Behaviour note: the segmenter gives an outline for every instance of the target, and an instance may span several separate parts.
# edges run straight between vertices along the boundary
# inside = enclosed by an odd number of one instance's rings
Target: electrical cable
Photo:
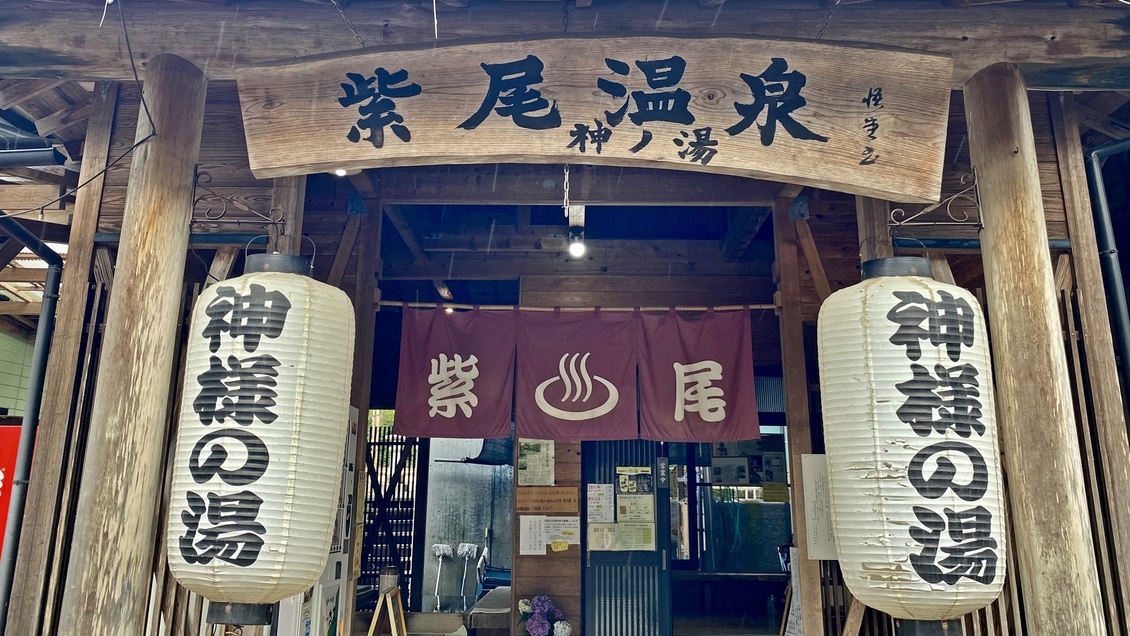
[[[35,212],[42,213],[47,206],[54,204],[75,193],[79,190],[105,174],[111,168],[148,140],[157,135],[157,131],[146,101],[143,92],[130,42],[122,8],[122,1],[118,0],[118,10],[123,30],[124,38],[132,72],[141,103],[150,127],[150,132],[120,155],[111,161],[102,169],[72,189],[57,197],[38,206],[17,212],[4,213],[0,216],[18,217]],[[107,6],[111,3],[107,2]]]

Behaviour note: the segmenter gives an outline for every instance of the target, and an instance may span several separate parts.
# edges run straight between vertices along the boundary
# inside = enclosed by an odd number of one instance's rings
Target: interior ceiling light
[[[565,215],[568,219],[569,245],[568,250],[570,255],[575,258],[579,258],[583,257],[586,251],[586,247],[583,241],[584,237],[585,209],[585,205],[565,205]]]
[[[570,255],[575,258],[579,258],[583,257],[586,251],[586,247],[583,240],[584,234],[583,227],[576,227],[574,226],[569,228],[569,245],[568,250]]]

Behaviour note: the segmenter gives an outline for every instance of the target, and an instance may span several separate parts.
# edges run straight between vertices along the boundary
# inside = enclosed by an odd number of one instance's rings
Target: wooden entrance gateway
[[[1130,609],[1130,513],[1130,454],[1080,139],[1125,135],[1119,92],[1075,96],[1070,90],[1128,90],[1125,8],[1032,2],[964,7],[886,0],[871,3],[655,5],[635,0],[562,3],[446,2],[440,6],[258,2],[217,5],[203,1],[127,5],[121,25],[93,31],[103,7],[34,1],[11,9],[0,22],[0,112],[82,159],[78,177],[48,164],[1,169],[0,206],[52,241],[67,238],[68,253],[5,634],[140,634],[161,624],[172,634],[198,634],[201,601],[169,577],[162,548],[164,467],[187,305],[202,287],[233,274],[247,249],[316,254],[314,276],[351,293],[358,330],[352,403],[364,412],[371,403],[376,315],[381,301],[591,307],[757,305],[754,363],[783,377],[799,588],[794,595],[807,634],[889,633],[888,621],[850,600],[833,563],[807,559],[800,456],[822,450],[814,361],[806,328],[829,293],[856,282],[861,259],[900,253],[928,253],[939,277],[980,292],[990,315],[1012,531],[1007,592],[990,608],[964,619],[965,633],[1126,634]],[[552,556],[552,572],[533,555],[512,558],[514,599],[550,592],[580,625],[582,552],[576,546]],[[6,330],[28,334],[36,296],[8,295]],[[581,446],[557,450],[559,485],[580,485]],[[686,110],[695,120],[649,119],[648,100],[667,92],[661,111]],[[357,569],[345,572],[344,628],[350,630]],[[583,260],[565,254],[579,226],[588,250]],[[145,102],[133,83],[128,48],[145,83]],[[11,266],[0,282],[34,277]],[[73,198],[38,207],[81,182]]]

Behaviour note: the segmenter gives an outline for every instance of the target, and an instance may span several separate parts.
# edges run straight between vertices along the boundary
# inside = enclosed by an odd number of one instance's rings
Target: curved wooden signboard
[[[953,60],[942,56],[801,42],[724,38],[628,37],[600,39],[553,39],[366,53],[240,71],[238,84],[251,169],[259,179],[344,169],[441,164],[502,163],[582,163],[704,171],[794,183],[905,202],[931,202],[939,199]]]

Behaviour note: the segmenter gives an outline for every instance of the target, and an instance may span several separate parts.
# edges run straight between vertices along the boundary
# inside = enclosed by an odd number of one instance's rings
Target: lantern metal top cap
[[[264,253],[247,255],[244,271],[248,273],[268,272],[289,273],[310,276],[312,268],[311,259],[307,257],[274,253]]]
[[[861,266],[863,280],[879,277],[890,276],[914,276],[928,278],[933,278],[929,259],[922,257],[887,257],[865,261]]]

